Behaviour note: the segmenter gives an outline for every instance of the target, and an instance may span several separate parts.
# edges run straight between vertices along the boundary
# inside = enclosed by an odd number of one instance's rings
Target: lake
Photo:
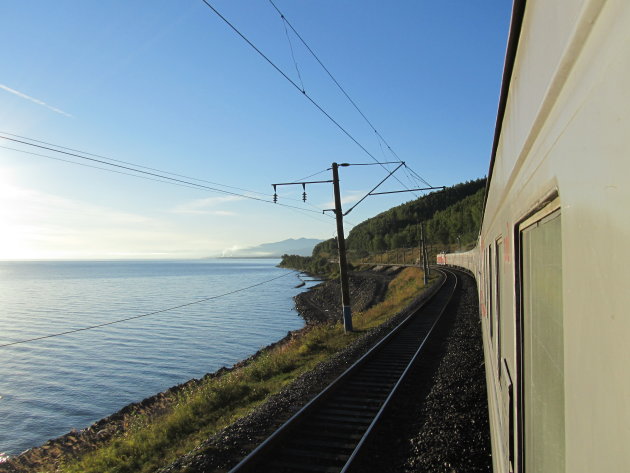
[[[293,296],[309,287],[295,288],[300,282],[296,273],[276,267],[278,260],[252,259],[219,259],[192,261],[15,262],[0,262],[0,345],[105,323],[149,313],[217,296],[211,300],[103,327],[0,348],[0,452],[13,455],[77,428],[81,429],[127,405],[187,380],[235,363],[305,324],[294,309]],[[228,295],[221,295],[264,282],[258,286]]]

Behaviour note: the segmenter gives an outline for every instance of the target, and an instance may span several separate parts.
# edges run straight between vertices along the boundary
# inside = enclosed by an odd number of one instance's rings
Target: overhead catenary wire
[[[378,132],[374,126],[358,106],[332,74],[302,37],[272,0],[268,0],[282,18],[285,23],[287,24],[300,40],[310,53],[324,70],[340,90],[346,97],[354,107],[361,115],[371,128],[378,134]]]
[[[386,161],[387,158],[385,152],[383,148],[381,139],[377,136],[377,140],[381,153],[381,154]]]
[[[362,150],[375,162],[379,162],[377,158],[339,123],[302,88],[294,81],[267,56],[257,47],[211,4],[206,0],[201,1],[209,8],[225,23],[264,59],[296,89],[302,93],[308,100]],[[378,131],[365,117],[372,128],[377,135],[386,145],[390,151],[399,161],[399,163],[403,163],[395,152],[383,138]],[[272,4],[281,16],[310,51],[312,51],[297,32],[272,1]],[[398,177],[394,177],[405,189],[410,190]],[[384,164],[380,165],[389,173],[390,171]],[[433,187],[423,179],[422,179],[429,187]],[[417,198],[418,196],[414,193]]]
[[[327,169],[322,170],[302,178],[294,180],[297,181],[295,182],[303,181],[312,177],[322,174],[331,170],[331,168],[327,168]]]
[[[344,167],[351,166],[369,166],[385,164],[399,164],[397,165],[403,164],[405,164],[399,161],[390,161],[386,162],[366,163],[344,163]]]
[[[377,189],[381,185],[399,169],[405,164],[403,163],[402,163],[392,171],[374,187],[348,210],[342,215],[346,216],[348,214],[369,196],[371,195],[373,191]]]
[[[305,89],[304,84],[300,70],[298,64],[296,60],[294,51],[293,47],[287,27],[286,21],[284,17],[282,17],[285,33],[286,37],[289,44],[291,55],[302,89],[302,92],[305,93]]]
[[[217,295],[208,297],[194,301],[163,309],[125,318],[85,327],[65,331],[27,339],[1,344],[0,347],[1,348],[43,340],[95,329],[128,321],[155,315],[201,303],[217,299],[257,287],[298,272],[300,272],[293,269],[292,271],[270,279],[245,287]]]
[[[326,73],[366,122],[375,133],[379,141],[379,146],[382,141],[395,158],[400,162],[403,162],[400,158],[365,114],[359,107],[356,102],[352,99],[345,89],[337,80],[295,28],[280,9],[276,5],[273,0],[269,0],[270,3],[280,16],[285,24],[289,26],[309,52]],[[396,176],[393,177],[402,185],[406,187]],[[425,181],[428,186],[432,186],[430,184]]]
[[[433,186],[429,183],[421,176],[406,164],[405,163],[405,168],[407,169],[424,184],[430,187],[432,187]]]
[[[336,120],[317,102],[307,93],[265,54],[256,46],[214,7],[206,0],[200,0],[209,8],[224,22],[236,33],[266,61],[292,85],[296,89],[302,94],[323,114],[367,155],[376,162],[379,160],[362,144]],[[384,165],[383,168],[389,172],[389,170]],[[400,180],[399,182],[405,187],[406,187]]]
[[[417,185],[419,181],[416,177],[412,175],[406,167],[404,167],[403,170],[402,170],[407,180],[412,186]]]

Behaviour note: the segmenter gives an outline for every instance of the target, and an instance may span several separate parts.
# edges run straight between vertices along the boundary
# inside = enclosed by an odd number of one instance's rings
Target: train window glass
[[[503,304],[504,294],[502,294],[502,279],[504,276],[502,267],[503,261],[503,241],[501,239],[496,242],[495,267],[495,282],[496,304],[496,317],[495,317],[497,326],[496,331],[496,344],[497,360],[502,360],[501,349],[501,319],[503,315],[502,313],[504,308]],[[498,371],[499,381],[501,376],[501,371],[499,368]]]
[[[512,380],[506,359],[502,359],[501,370],[503,374],[500,380],[501,387],[504,394],[502,398],[503,402],[502,407],[502,433],[503,451],[506,456],[505,461],[508,467],[508,472],[514,472],[515,458],[515,419],[514,392]]]
[[[561,218],[558,211],[521,230],[521,257],[522,287],[521,291],[523,388],[524,468],[527,473],[565,472],[564,372],[562,269]]]
[[[493,329],[494,322],[493,309],[493,298],[492,283],[493,279],[492,256],[492,247],[488,246],[486,266],[487,268],[487,274],[488,276],[486,281],[487,295],[488,321],[490,337],[493,338],[494,334]]]

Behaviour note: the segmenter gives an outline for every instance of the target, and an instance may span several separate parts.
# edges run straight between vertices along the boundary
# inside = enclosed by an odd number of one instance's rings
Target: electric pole
[[[427,258],[427,254],[423,231],[423,224],[421,221],[420,226],[421,249],[422,263],[423,270],[424,276],[424,285],[426,286],[428,283],[429,271]]]
[[[360,164],[336,163],[332,163],[332,167],[333,179],[321,181],[307,181],[289,182],[272,184],[274,190],[273,201],[277,202],[278,198],[277,191],[277,186],[301,185],[303,189],[303,201],[306,202],[306,184],[332,183],[333,185],[335,208],[331,209],[335,215],[337,231],[337,239],[339,258],[340,279],[342,306],[342,317],[344,325],[344,331],[347,333],[353,331],[349,283],[347,264],[347,260],[343,222],[343,217],[349,213],[364,200],[370,196],[399,193],[404,192],[443,189],[445,187],[431,187],[416,189],[408,189],[404,191],[374,192],[377,188],[406,163],[400,161],[393,162]],[[398,164],[398,166],[393,170],[363,197],[344,213],[342,211],[340,191],[338,167],[359,166],[373,165],[375,164],[379,165],[388,164]],[[427,280],[426,271],[425,273],[425,285]]]
[[[348,277],[344,230],[343,225],[343,214],[341,204],[338,169],[338,163],[332,163],[333,181],[335,207],[334,211],[336,219],[340,274],[342,305],[344,329],[345,333],[353,331],[350,299],[349,281]]]
[[[347,266],[347,261],[343,223],[343,213],[341,203],[338,166],[349,166],[345,163],[340,164],[336,163],[332,163],[333,180],[324,181],[295,182],[272,184],[274,191],[274,202],[277,202],[276,186],[295,185],[301,185],[304,189],[303,200],[306,201],[306,192],[305,188],[306,184],[332,183],[333,185],[335,208],[331,209],[335,215],[337,231],[337,237],[339,261],[342,308],[342,318],[344,325],[344,331],[347,333],[353,331],[352,320],[350,298],[349,282]]]

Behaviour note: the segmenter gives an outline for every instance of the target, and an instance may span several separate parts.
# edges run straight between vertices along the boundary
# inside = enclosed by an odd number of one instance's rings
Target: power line
[[[291,55],[295,68],[296,69],[302,90],[303,94],[305,91],[305,89],[302,77],[295,56],[293,47],[284,17],[282,17],[285,33],[286,36],[289,44]]]
[[[253,194],[268,196],[268,194],[225,184],[175,173],[122,160],[116,159],[102,155],[89,152],[69,147],[63,146],[53,143],[15,134],[0,130],[1,134],[7,135],[27,140],[33,142],[47,145],[64,150],[71,151],[84,155],[91,156],[118,163],[126,164],[138,168],[154,171],[172,176],[184,178],[189,180],[211,184],[232,189],[239,190]],[[105,169],[103,168],[94,167],[97,169]],[[299,199],[290,199],[293,200],[299,201]]]
[[[310,211],[320,215],[322,215],[328,218],[327,220],[318,217],[318,215],[313,215],[312,213],[304,214],[301,216],[310,218],[317,221],[327,223],[327,224],[332,223],[330,220],[335,218],[332,216],[327,214],[320,208],[307,202],[304,202],[308,205],[318,210]],[[301,209],[290,208],[287,210],[294,212],[300,212]],[[357,225],[351,223],[351,227]],[[311,210],[309,209],[302,209],[305,210]],[[281,205],[277,203],[276,205]],[[287,197],[282,197],[285,198]]]
[[[432,187],[433,186],[429,183],[421,176],[412,169],[407,165],[405,163],[405,167],[415,176],[424,184],[430,187]]]
[[[281,17],[286,24],[287,24],[300,40],[310,53],[316,60],[336,85],[373,130],[380,138],[381,135],[367,117],[361,110],[355,102],[323,63],[298,32],[279,9],[272,0],[268,0]],[[382,141],[387,145],[386,141],[381,137]]]
[[[209,8],[235,32],[280,74],[301,93],[323,114],[349,138],[364,152],[372,159],[376,162],[379,162],[374,155],[368,150],[320,105],[281,69],[258,48],[242,33],[214,7],[206,0],[200,0]],[[383,166],[383,168],[389,172],[387,168]],[[399,181],[401,185],[405,185]]]
[[[67,163],[95,169],[103,171],[125,175],[141,179],[193,189],[200,190],[200,187],[175,182],[167,181],[130,173],[113,169],[109,169],[56,157],[46,155],[8,147],[0,145],[0,148],[15,151],[22,153]],[[310,213],[303,213],[306,211],[314,213],[320,213],[321,209],[307,202],[306,204],[318,210],[313,212],[309,209],[305,209],[289,206],[288,210],[298,213],[302,213],[303,216],[316,220],[320,222],[330,223],[331,222],[320,218]],[[292,199],[288,197],[284,197],[291,200],[300,201],[297,199]],[[334,218],[332,216],[326,215],[330,219]],[[281,204],[280,205],[287,207]]]
[[[269,0],[271,4],[281,17],[286,24],[287,24],[300,40],[310,53],[316,60],[332,80],[355,108],[361,115],[371,128],[380,136],[378,132],[367,117],[358,106],[332,74],[310,47],[298,32],[279,9],[272,0]]]
[[[289,26],[309,52],[324,70],[339,89],[375,133],[379,141],[379,146],[381,141],[385,144],[388,149],[400,163],[402,161],[399,157],[368,118],[333,75],[302,37],[285,16],[279,9],[272,0],[268,0],[281,17],[284,23]],[[406,187],[396,176],[393,177],[402,185]],[[428,186],[432,186],[430,184],[426,183]]]
[[[396,164],[400,165],[405,163],[404,162],[396,161],[388,161],[390,162],[385,162],[365,163],[344,163],[346,167],[347,166],[370,166],[377,165],[392,164]]]
[[[294,180],[297,181],[303,181],[312,177],[322,174],[331,170],[331,168],[327,168],[327,169],[320,171],[317,172],[305,177],[298,179]]]
[[[327,168],[327,169],[322,170],[302,178],[294,180],[297,181],[305,181],[305,180],[318,175],[322,174],[331,170],[331,168]],[[303,202],[308,206],[318,209],[318,211],[322,211],[322,209],[314,205],[307,201]],[[330,218],[335,218],[327,214],[323,214]],[[351,224],[351,226],[355,226],[355,224]],[[286,198],[288,197],[283,197]]]
[[[88,164],[65,159],[27,151],[0,145],[0,148],[40,157],[58,161],[90,168],[108,172],[120,174],[157,182],[189,188],[194,189],[198,189],[200,188],[189,185],[161,180],[117,170],[104,168]]]
[[[199,190],[206,190],[205,186],[201,186],[196,183],[183,183],[160,179],[118,170],[106,168],[52,156],[0,145],[0,148],[62,162],[113,173],[119,174],[161,183]],[[5,133],[14,136],[18,136],[31,141],[48,144],[63,149],[72,150],[92,156],[102,157],[113,161],[125,163],[142,168],[155,170],[167,174],[184,177],[185,176],[131,163],[125,161],[117,160],[92,153],[81,151],[71,148],[65,147],[35,139],[0,131],[0,133]],[[317,207],[307,202],[305,204],[317,210],[306,209],[300,207],[278,204],[294,212],[302,213],[303,216],[322,222],[330,223],[329,221],[320,218],[310,213],[321,213],[321,208]],[[243,190],[247,192],[268,196],[268,194],[253,191],[232,186],[223,186]],[[302,200],[288,197],[283,198],[298,202]],[[201,182],[213,182],[200,179],[190,178]],[[329,219],[334,219],[329,215],[325,215]]]
[[[79,154],[52,148],[47,146],[40,145],[0,135],[0,138],[26,145],[86,160],[99,163],[137,173],[159,178],[164,180],[182,184],[192,187],[240,197],[247,199],[273,204],[271,201],[256,197],[225,190],[177,178],[167,176],[153,172],[147,171],[124,165],[112,163],[103,160],[90,157]],[[277,204],[286,207],[302,210],[300,211],[319,213],[315,210],[308,209],[287,204]],[[140,177],[133,174],[132,176]]]
[[[403,171],[405,176],[407,180],[412,186],[416,184],[418,180],[413,176],[410,173],[407,168],[404,168]]]
[[[371,190],[364,196],[358,201],[348,210],[343,214],[344,216],[348,214],[364,200],[369,196],[373,194],[371,193],[375,190],[382,184],[390,177],[401,167],[405,164],[403,163],[402,163],[392,171],[383,179]]]
[[[294,273],[299,272],[294,270],[268,280],[264,281],[242,288],[221,294],[209,297],[195,301],[139,315],[90,326],[47,335],[3,344],[0,344],[0,348],[42,340],[94,329],[132,320],[154,315],[208,301],[216,299],[257,287],[287,276]]]

